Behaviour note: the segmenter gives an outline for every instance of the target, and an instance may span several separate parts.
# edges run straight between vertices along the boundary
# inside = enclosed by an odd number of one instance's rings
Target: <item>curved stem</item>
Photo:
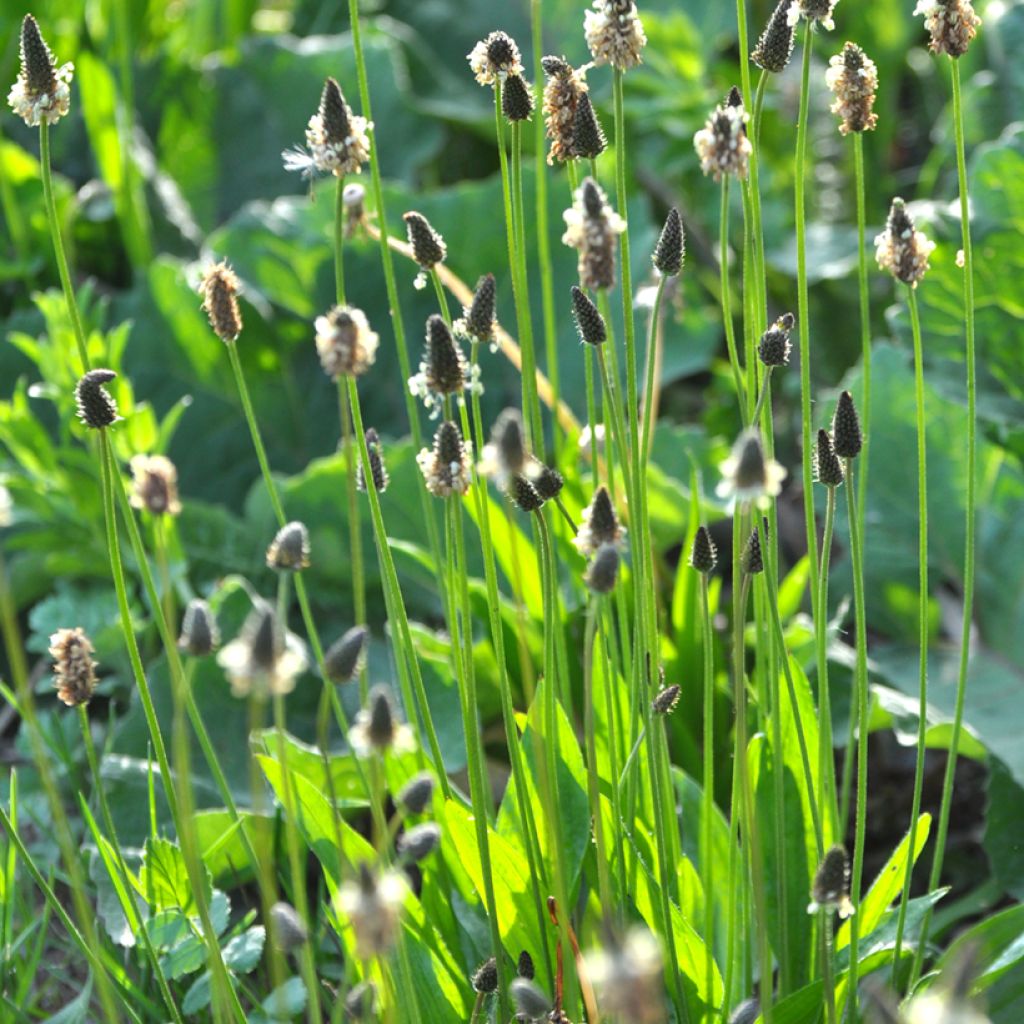
[[[705,904],[704,941],[708,951],[706,989],[709,994],[712,990],[714,951],[714,904],[713,819],[715,806],[714,785],[714,674],[711,624],[707,575],[700,573],[703,661],[703,785],[702,800],[703,834],[702,870]]]
[[[928,673],[928,642],[929,638],[928,617],[929,594],[928,587],[928,512],[927,497],[925,401],[921,328],[915,289],[908,286],[907,293],[913,336],[915,375],[915,391],[917,430],[919,539],[918,548],[919,570],[918,633],[919,653],[919,722],[917,738],[917,749],[908,844],[908,854],[897,918],[893,958],[893,981],[895,985],[900,960],[913,867],[923,783],[927,725]]]
[[[745,388],[738,355],[731,306],[731,293],[729,279],[729,248],[728,244],[729,222],[729,176],[725,175],[722,180],[720,219],[720,250],[719,254],[721,302],[727,347],[732,375],[742,420],[746,426],[746,409]]]
[[[953,59],[951,63],[962,240],[964,259],[964,286],[967,392],[967,480],[962,629],[954,716],[943,786],[935,848],[929,880],[929,891],[934,891],[939,885],[948,830],[968,679],[974,594],[976,529],[977,445],[976,435],[977,403],[973,262],[964,134],[964,124],[959,62]],[[910,982],[912,988],[920,974],[931,920],[930,907],[923,921]]]

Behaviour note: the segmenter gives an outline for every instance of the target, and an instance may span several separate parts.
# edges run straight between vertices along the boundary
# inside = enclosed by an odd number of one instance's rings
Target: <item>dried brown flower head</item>
[[[492,85],[497,81],[504,82],[509,75],[521,75],[523,71],[520,51],[514,40],[504,32],[496,31],[490,33],[486,38],[478,42],[467,56],[470,66],[478,83],[483,86]]]
[[[930,34],[929,48],[936,53],[945,53],[954,58],[958,58],[965,54],[982,21],[977,15],[970,0],[919,0],[913,13],[924,15],[925,25]]]
[[[573,206],[564,212],[566,227],[562,240],[564,244],[578,250],[578,272],[582,286],[592,290],[610,289],[615,284],[615,263],[618,237],[626,228],[625,222],[611,208],[602,189],[592,178],[586,177],[575,193]]]
[[[240,286],[238,278],[225,261],[212,266],[205,272],[198,290],[203,296],[202,306],[207,314],[214,333],[225,343],[234,341],[241,333],[243,324],[237,299]]]
[[[318,355],[325,374],[335,380],[343,376],[361,376],[374,364],[379,343],[379,335],[371,329],[363,310],[350,306],[339,305],[334,307],[325,315],[317,317],[315,321],[315,342]]]
[[[694,145],[700,159],[702,172],[706,175],[712,175],[716,183],[725,175],[734,175],[743,180],[747,176],[752,146],[747,134],[746,127],[749,117],[741,103],[725,102],[714,109],[702,129],[694,135]]]
[[[549,164],[566,161],[575,157],[574,142],[574,129],[576,121],[576,113],[581,97],[588,91],[585,79],[586,67],[576,70],[563,58],[548,55],[541,62],[547,78],[544,92],[543,105],[547,138],[552,141],[547,160]]]
[[[914,288],[929,268],[928,258],[935,248],[935,244],[916,228],[903,200],[897,197],[893,199],[885,231],[875,238],[876,259],[880,268],[889,271],[898,280]]]
[[[595,64],[608,64],[620,71],[626,71],[642,62],[642,50],[646,46],[647,40],[633,0],[594,0],[592,9],[586,12],[584,18],[584,31],[587,44]]]
[[[877,123],[877,115],[872,110],[876,97],[878,78],[876,66],[860,47],[851,42],[846,42],[841,53],[831,58],[826,73],[826,83],[836,97],[831,107],[832,112],[841,118],[839,129],[842,134],[861,132],[874,129]]]
[[[96,662],[91,658],[94,648],[81,627],[61,628],[50,637],[49,652],[54,661],[55,685],[59,699],[67,706],[72,707],[87,704],[93,695],[97,684],[95,672]]]
[[[181,505],[179,500],[177,470],[173,463],[163,455],[135,455],[129,463],[133,476],[132,489],[130,501],[134,508],[143,509],[156,516],[166,515],[177,516],[181,511]]]
[[[25,14],[20,37],[20,69],[19,74],[8,95],[8,102],[12,110],[30,126],[37,126],[44,121],[48,124],[56,124],[69,110],[70,88],[74,67],[70,62],[57,67],[56,60],[42,36],[35,18],[30,14]]]

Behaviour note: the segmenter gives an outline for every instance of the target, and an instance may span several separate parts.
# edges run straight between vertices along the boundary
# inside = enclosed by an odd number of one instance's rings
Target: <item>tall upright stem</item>
[[[715,805],[714,785],[714,696],[713,635],[711,625],[707,575],[700,573],[702,627],[703,669],[703,777],[702,808],[703,826],[701,859],[705,900],[704,942],[708,952],[706,990],[710,993],[712,987],[714,948],[714,886],[713,821]]]
[[[728,353],[733,380],[742,420],[745,424],[747,413],[743,377],[740,366],[731,307],[731,293],[729,279],[729,247],[728,243],[729,207],[729,176],[723,176],[721,194],[720,221],[720,249],[719,254],[721,303]]]
[[[836,505],[835,486],[827,488],[826,512],[820,556],[817,593],[818,603],[815,610],[814,620],[816,639],[816,666],[818,679],[819,725],[819,794],[822,819],[831,821],[834,835],[839,833],[838,811],[835,800],[835,776],[833,760],[832,719],[827,650],[828,640],[828,575]]]
[[[915,376],[915,395],[917,428],[919,541],[918,546],[919,574],[918,625],[919,660],[919,721],[917,739],[917,754],[914,778],[907,859],[897,919],[893,958],[893,978],[895,982],[900,961],[913,867],[923,782],[927,725],[928,672],[928,602],[928,509],[927,498],[925,401],[921,328],[915,289],[908,286],[907,294],[913,337]]]
[[[813,36],[811,30],[811,24],[808,20],[805,25],[801,86],[797,132],[795,178],[795,203],[798,291],[798,320],[801,402],[802,474],[807,550],[811,565],[817,565],[818,559],[813,492],[812,453],[812,416],[811,401],[809,295],[807,278],[805,181],[809,102],[809,76]],[[813,609],[818,607],[818,581],[812,571],[811,576],[811,602]]]
[[[939,885],[948,830],[968,679],[974,594],[976,529],[977,447],[976,433],[977,403],[973,261],[964,134],[964,125],[959,62],[952,59],[951,67],[964,268],[964,287],[967,393],[967,478],[962,631],[954,716],[944,780],[935,848],[929,880],[929,891],[934,891]],[[923,921],[911,977],[911,987],[920,975],[931,919],[930,907]]]

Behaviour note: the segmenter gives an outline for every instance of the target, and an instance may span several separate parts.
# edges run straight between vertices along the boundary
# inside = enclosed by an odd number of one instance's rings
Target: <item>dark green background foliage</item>
[[[123,372],[118,454],[165,449],[179,468],[185,508],[174,533],[172,575],[183,600],[238,572],[266,591],[272,581],[258,569],[273,525],[222,345],[209,332],[195,289],[204,260],[228,258],[244,282],[245,331],[238,345],[289,513],[309,523],[315,554],[309,582],[328,640],[352,620],[342,466],[337,458],[337,397],[316,362],[311,323],[333,297],[330,182],[312,189],[283,170],[280,151],[300,141],[326,75],[335,75],[358,110],[349,28],[341,3],[145,2],[42,0],[32,7],[59,59],[76,62],[71,116],[52,133],[58,197],[99,351]],[[925,328],[932,530],[934,746],[946,743],[955,683],[963,539],[964,463],[963,335],[955,167],[946,62],[930,59],[910,0],[840,1],[839,32],[816,37],[810,133],[815,175],[809,190],[812,350],[816,418],[825,424],[842,385],[857,393],[860,376],[851,146],[837,133],[822,73],[846,37],[859,41],[879,68],[878,130],[867,136],[869,240],[880,229],[892,195],[903,195],[938,248],[919,294]],[[998,889],[1023,897],[1024,661],[1024,344],[1024,134],[1012,121],[1024,108],[1024,3],[979,4],[986,26],[963,63],[975,239],[981,419],[978,601],[967,719],[977,735],[967,753],[992,760],[987,846]],[[127,676],[105,564],[96,476],[71,420],[70,388],[51,353],[69,330],[58,291],[38,179],[36,134],[7,116],[1,121],[0,172],[19,212],[0,235],[0,472],[16,500],[16,522],[2,540],[31,655],[41,659],[53,628],[79,622],[91,633],[106,672],[102,693],[128,708]],[[712,493],[718,463],[738,429],[724,354],[716,267],[718,188],[700,173],[691,138],[736,75],[735,8],[707,0],[648,0],[641,4],[650,42],[643,66],[625,78],[631,171],[630,232],[637,280],[649,279],[649,254],[668,204],[679,205],[687,225],[688,261],[666,330],[662,421],[656,439],[655,540],[671,566],[691,527],[687,510],[692,469]],[[476,86],[464,57],[477,39],[501,27],[529,46],[528,12],[522,0],[399,0],[377,4],[365,31],[370,79],[391,227],[406,208],[423,211],[447,239],[450,268],[469,283],[494,270],[502,322],[513,324],[490,91]],[[914,418],[908,324],[887,277],[873,272],[874,391],[866,563],[873,678],[881,687],[876,720],[909,735],[917,718],[898,691],[913,692],[917,522],[913,498]],[[375,243],[358,238],[345,250],[349,296],[381,334],[381,349],[364,394],[364,416],[386,439],[393,482],[383,506],[391,537],[417,546],[399,564],[413,616],[432,626],[439,621],[431,570],[416,559],[424,542],[399,373]],[[800,69],[793,65],[769,88],[763,132],[762,184],[772,315],[795,308],[792,154]],[[567,304],[576,255],[557,241],[569,191],[561,170],[548,177],[563,395],[583,417],[582,359]],[[775,374],[777,450],[792,479],[780,516],[789,565],[799,560],[799,404],[796,366]],[[545,2],[546,50],[583,63],[582,0]],[[519,380],[503,357],[483,354],[487,420],[519,395]],[[415,267],[399,261],[399,283],[414,360],[433,296],[411,288]],[[700,666],[695,626],[673,614],[676,682],[694,686]],[[7,0],[0,15],[0,83],[15,79],[21,0]],[[245,722],[212,669],[202,698],[230,735],[244,736]],[[848,620],[849,568],[840,536],[832,594],[840,627]],[[145,734],[132,707],[117,730],[116,749],[145,758]],[[452,682],[439,670],[428,679],[442,722],[455,721]],[[137,124],[129,137],[117,99],[126,66],[134,77]],[[610,77],[594,72],[591,93],[607,127],[611,122]],[[246,603],[228,587],[221,623],[229,636]],[[461,729],[440,726],[453,765],[461,764]],[[492,671],[482,666],[484,713],[496,713]],[[694,756],[690,723],[674,737],[684,765]],[[833,640],[838,674],[852,657],[839,627]],[[750,13],[754,38],[774,5],[759,0]],[[797,572],[788,615],[799,638]],[[127,769],[121,784],[131,793],[145,778]],[[534,323],[542,323],[534,264]],[[382,653],[374,672],[390,672]]]

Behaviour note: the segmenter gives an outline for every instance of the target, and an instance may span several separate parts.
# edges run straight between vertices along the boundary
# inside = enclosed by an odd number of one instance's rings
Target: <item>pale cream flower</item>
[[[371,329],[364,312],[356,307],[339,305],[334,307],[325,315],[317,317],[314,323],[316,348],[324,372],[333,379],[345,376],[362,376],[374,364],[379,342],[379,335]]]
[[[523,69],[519,48],[513,39],[504,32],[496,31],[477,43],[467,57],[477,82],[483,86],[492,85],[497,81],[504,82],[509,75],[522,75]]]
[[[584,18],[584,31],[587,44],[595,64],[608,64],[620,71],[626,71],[642,62],[642,50],[646,46],[647,40],[633,0],[594,0],[593,9],[586,11]]]
[[[130,462],[133,478],[130,500],[133,507],[147,511],[156,516],[163,515],[178,516],[181,511],[181,504],[178,496],[177,471],[173,463],[162,455],[140,455],[133,456]]]
[[[307,667],[308,659],[305,647],[300,639],[282,627],[272,607],[261,600],[248,617],[239,636],[222,648],[217,657],[218,664],[222,667],[230,682],[233,696],[246,697],[255,691],[264,696],[287,694],[294,689],[297,676]]]
[[[594,989],[599,1005],[604,1013],[632,1024],[662,1024],[666,1019],[666,1007],[663,986],[663,966],[661,953],[657,940],[646,928],[636,927],[629,932],[622,943],[589,952],[585,957],[586,973]]]
[[[774,460],[766,457],[759,434],[752,430],[746,430],[737,440],[729,457],[724,460],[720,467],[723,478],[716,489],[716,494],[723,499],[734,499],[740,502],[756,501],[760,504],[780,493],[782,484],[787,474],[786,469]]]
[[[367,864],[361,863],[358,880],[346,882],[339,890],[336,898],[337,910],[352,926],[356,942],[356,956],[365,961],[386,955],[394,945],[400,923],[400,916],[408,891],[408,886],[403,875],[396,871],[386,871],[378,876]]]

